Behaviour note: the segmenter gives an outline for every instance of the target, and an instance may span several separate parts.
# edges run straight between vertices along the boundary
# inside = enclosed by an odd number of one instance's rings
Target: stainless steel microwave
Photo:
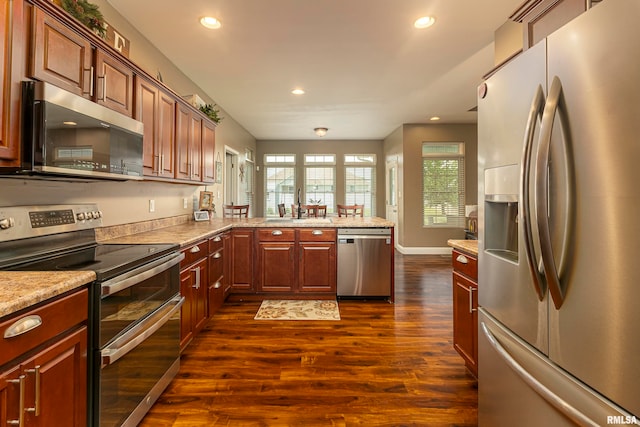
[[[22,168],[12,173],[31,175],[49,175],[120,180],[143,179],[143,124],[138,121],[79,96],[44,82],[24,81],[22,85]]]

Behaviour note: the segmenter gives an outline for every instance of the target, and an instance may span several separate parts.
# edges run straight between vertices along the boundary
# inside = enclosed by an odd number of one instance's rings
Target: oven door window
[[[148,316],[165,303],[179,293],[179,269],[177,265],[171,268],[113,294],[103,297],[100,302],[99,348],[104,347],[121,333],[125,332],[138,322]]]

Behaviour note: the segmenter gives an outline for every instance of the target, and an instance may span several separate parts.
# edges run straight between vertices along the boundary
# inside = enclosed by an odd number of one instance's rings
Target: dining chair
[[[314,205],[315,212],[315,216],[325,218],[327,213],[327,205],[316,205],[315,207]]]
[[[248,218],[249,205],[223,205],[223,217],[228,218]]]
[[[278,209],[278,212],[280,217],[284,217],[286,213],[286,211],[285,204],[283,203],[277,205]]]
[[[347,205],[337,204],[338,217],[345,217],[349,216],[354,217],[358,216],[363,217],[364,205]]]
[[[313,209],[308,205],[301,204],[300,206],[301,210],[301,216],[309,217],[310,216],[315,216],[314,213]],[[298,210],[298,205],[296,204],[292,204],[291,207],[291,211],[292,217],[297,218]]]

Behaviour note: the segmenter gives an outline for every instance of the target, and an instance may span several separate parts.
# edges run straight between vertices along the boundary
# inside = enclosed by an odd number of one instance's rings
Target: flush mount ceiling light
[[[322,127],[317,127],[319,128],[314,128],[314,131],[316,135],[321,137],[325,136],[328,130],[328,128]]]
[[[205,27],[209,29],[219,29],[221,26],[221,22],[217,19],[213,17],[207,16],[200,18],[200,23]]]
[[[441,118],[438,116],[433,116],[428,120],[433,121],[439,121]]]
[[[301,95],[305,93],[306,92],[302,89],[300,88],[296,88],[292,90],[291,93],[295,95]]]
[[[425,16],[417,19],[414,23],[414,27],[420,29],[428,28],[428,27],[432,26],[435,22],[435,17],[429,16]]]

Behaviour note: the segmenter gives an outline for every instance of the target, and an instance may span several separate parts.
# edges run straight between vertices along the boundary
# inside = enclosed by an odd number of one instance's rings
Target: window
[[[376,173],[376,158],[375,154],[362,154],[360,155],[348,154],[344,156],[345,172],[345,205],[360,204],[364,205],[364,216],[375,216],[376,195],[376,183],[375,179]]]
[[[423,170],[423,227],[464,227],[465,204],[464,171],[464,143],[444,143],[424,142],[422,146]]]
[[[327,213],[333,213],[335,210],[335,168],[336,156],[333,154],[325,154],[321,155],[315,154],[307,154],[305,157],[305,198],[302,203],[310,204],[314,203],[327,205]]]
[[[264,211],[266,217],[273,216],[279,216],[277,205],[283,202],[289,210],[291,205],[295,203],[296,194],[295,175],[295,155],[283,154],[266,154],[264,158],[265,180],[265,207]]]

